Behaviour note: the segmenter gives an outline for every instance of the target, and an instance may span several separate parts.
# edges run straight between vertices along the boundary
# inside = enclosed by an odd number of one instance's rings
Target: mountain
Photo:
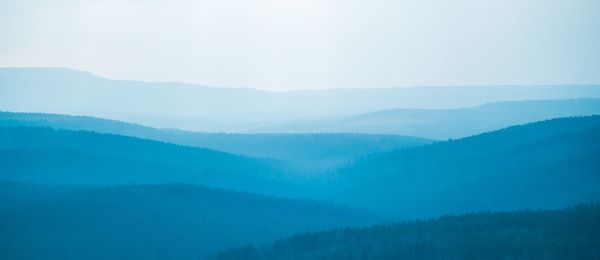
[[[349,166],[339,170],[334,178],[323,190],[331,192],[328,196],[341,203],[367,209],[378,214],[409,219],[439,216],[439,215],[490,210],[509,210],[527,208],[551,208],[564,207],[577,203],[600,200],[600,122],[600,116],[556,119],[516,126],[471,137],[369,156]]]
[[[294,200],[214,189],[193,185],[178,184],[158,185],[132,185],[105,187],[57,186],[45,186],[5,182],[0,182],[0,258],[5,259],[197,259],[230,247],[240,246],[248,243],[265,242],[296,233],[348,226],[361,226],[373,223],[378,219],[366,213],[330,204],[304,200]]]
[[[263,132],[272,133],[312,133],[316,132],[339,133],[395,134],[422,137],[441,140],[465,137],[499,129],[514,125],[561,117],[596,115],[600,114],[600,99],[588,99],[540,100],[518,101],[509,101],[489,103],[479,106],[454,109],[395,109],[380,111],[348,117],[322,120],[302,121],[264,127],[249,131],[259,133]]]
[[[349,228],[299,234],[257,248],[252,245],[224,251],[211,258],[224,260],[245,259],[253,260],[264,259],[598,259],[600,255],[600,243],[596,236],[600,233],[600,206],[592,204],[578,206],[560,210],[526,211],[499,213],[479,213],[456,216],[447,216],[432,220],[359,228]]]
[[[285,92],[273,92],[239,88],[216,88],[197,85],[167,82],[148,82],[111,80],[95,76],[87,72],[60,68],[0,68],[0,111],[37,112],[84,115],[115,119],[152,126],[215,132],[231,132],[244,131],[301,120],[327,119],[398,108],[421,108],[428,109],[455,108],[479,105],[488,102],[512,100],[589,98],[600,98],[600,86],[590,85],[510,86],[415,87],[409,88],[310,90]]]
[[[176,144],[211,149],[234,154],[282,161],[287,165],[286,169],[301,174],[314,174],[329,170],[343,164],[366,155],[432,143],[427,139],[395,135],[347,134],[257,134],[209,133],[193,132],[171,129],[159,129],[118,121],[91,117],[36,113],[20,113],[0,112],[0,127],[49,127],[57,129],[93,131],[99,133],[114,134],[161,141]]]
[[[283,181],[283,172],[276,162],[235,155],[207,149],[189,147],[123,136],[82,131],[56,130],[48,128],[28,127],[0,128],[0,180],[52,184],[106,185],[138,183],[171,183],[176,182],[193,183],[242,191],[247,191],[267,194],[288,195],[302,193],[298,188]]]

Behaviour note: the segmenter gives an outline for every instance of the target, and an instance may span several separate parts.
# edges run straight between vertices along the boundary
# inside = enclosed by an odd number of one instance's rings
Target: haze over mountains
[[[38,112],[94,116],[144,124],[151,126],[215,132],[230,132],[249,131],[299,120],[320,120],[369,113],[382,110],[397,109],[441,109],[471,107],[497,101],[520,100],[586,98],[600,98],[600,87],[593,85],[506,86],[414,87],[404,88],[315,90],[284,92],[270,92],[251,89],[228,89],[178,83],[158,83],[112,80],[98,77],[86,72],[60,68],[1,68],[0,73],[0,109],[5,111],[24,112]]]
[[[410,257],[429,259],[491,256],[492,249],[502,258],[578,256],[593,258],[599,254],[591,237],[600,224],[597,204],[600,198],[600,86],[490,86],[320,90],[284,92],[216,88],[187,84],[108,80],[85,72],[54,68],[0,68],[0,243],[0,259],[107,259],[195,259],[212,256],[221,259],[385,258]],[[566,210],[478,214],[489,211],[540,210],[566,208]],[[477,214],[438,218],[446,214]],[[389,224],[399,221],[411,221],[405,224]],[[541,254],[542,247],[553,247]]]
[[[192,259],[213,254],[218,251],[251,243],[257,245],[298,232],[337,227],[357,227],[374,223],[383,223],[380,218],[360,210],[351,210],[348,206],[373,212],[387,220],[419,219],[451,214],[492,210],[539,209],[556,208],[600,200],[599,158],[600,154],[600,116],[558,119],[513,127],[458,140],[438,142],[415,147],[405,147],[364,157],[310,181],[280,177],[281,165],[259,159],[123,136],[71,130],[57,130],[36,126],[3,125],[1,135],[0,178],[8,182],[2,183],[0,221],[4,225],[3,255],[18,258],[52,257],[103,258],[107,257]],[[276,198],[272,195],[330,201],[336,204]],[[398,236],[386,237],[365,233],[374,239],[397,240]],[[505,229],[491,229],[490,238],[497,238]],[[470,225],[470,219],[459,219],[458,225]],[[233,192],[232,190],[252,191],[263,195]],[[226,190],[216,190],[197,185],[219,187]],[[171,184],[174,182],[194,183],[189,185]],[[44,118],[63,117],[40,115]],[[399,230],[404,237],[410,234]],[[551,239],[562,240],[563,235]],[[6,113],[14,119],[16,114]],[[186,242],[169,243],[173,240]],[[339,241],[343,247],[346,240]]]
[[[479,106],[454,109],[394,109],[335,119],[306,121],[302,121],[265,127],[254,130],[252,132],[303,133],[319,132],[336,133],[396,134],[421,137],[441,140],[465,137],[514,125],[560,117],[593,115],[600,114],[600,99],[565,99],[557,100],[508,101],[489,103]]]
[[[0,160],[0,260],[170,260],[320,260],[483,260],[600,260],[600,87],[599,0],[521,0],[451,1],[429,0],[228,1],[190,0],[156,1],[125,0],[59,1],[0,1]]]

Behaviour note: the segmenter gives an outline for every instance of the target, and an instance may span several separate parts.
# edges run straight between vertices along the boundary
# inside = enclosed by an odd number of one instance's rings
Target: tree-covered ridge
[[[101,134],[85,131],[73,131],[34,127],[9,127],[0,129],[0,180],[40,183],[64,184],[104,185],[139,183],[169,183],[178,182],[199,184],[241,191],[251,191],[259,193],[285,195],[295,192],[296,188],[276,179],[280,170],[274,162],[220,152],[208,149],[182,146],[155,141],[108,134]]]
[[[387,225],[380,225],[364,228],[348,228],[317,232],[309,232],[278,240],[265,246],[246,246],[222,252],[214,257],[221,260],[232,259],[533,259],[600,259],[600,204],[587,204],[560,210],[531,210],[501,213],[475,213],[457,216],[447,216],[431,220],[410,222]]]
[[[307,200],[295,200],[208,188],[196,185],[176,184],[150,185],[132,185],[97,187],[75,186],[53,186],[0,182],[0,259],[196,259],[226,248],[257,242],[267,242],[280,237],[311,230],[350,226],[363,226],[375,223],[377,218],[367,213],[332,204]]]
[[[269,159],[281,160],[286,165],[286,169],[295,173],[306,174],[328,170],[368,154],[378,153],[432,143],[432,140],[422,138],[394,135],[354,134],[350,133],[329,134],[325,133],[295,134],[255,134],[233,133],[212,133],[194,132],[172,129],[158,129],[119,121],[83,116],[74,116],[54,114],[34,113],[22,113],[0,112],[0,127],[48,127],[58,129],[92,131],[98,133],[113,134],[153,140],[188,146],[211,149],[239,155]]]
[[[600,200],[600,159],[600,116],[556,119],[512,127],[475,136],[371,156],[338,172],[338,180],[328,188],[340,199],[356,207],[366,208],[381,215],[392,215],[407,219],[438,216],[442,214],[474,212],[488,210],[512,210],[522,208],[556,208],[593,200]]]

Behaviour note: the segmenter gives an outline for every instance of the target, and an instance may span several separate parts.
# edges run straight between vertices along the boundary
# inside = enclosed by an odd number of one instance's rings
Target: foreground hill
[[[0,180],[54,184],[108,185],[138,183],[171,183],[176,182],[193,183],[241,191],[259,192],[265,194],[290,195],[298,191],[292,186],[278,180],[283,174],[277,163],[200,148],[195,148],[154,141],[122,136],[81,131],[55,130],[48,128],[24,127],[13,127],[9,128],[0,128]]]
[[[407,218],[431,217],[451,213],[460,213],[487,210],[508,210],[524,208],[552,208],[568,206],[575,203],[600,200],[600,116],[558,119],[522,125],[458,140],[442,142],[371,156],[339,171],[336,179],[323,189],[331,192],[330,197],[353,206],[368,209],[379,214]]]
[[[197,259],[224,249],[251,243],[268,241],[295,233],[328,228],[365,225],[374,222],[375,218],[363,212],[328,204],[305,200],[294,200],[205,188],[200,186],[179,184],[165,185],[140,185],[90,188],[86,187],[45,186],[0,182],[0,259]]]
[[[587,97],[600,98],[600,87],[591,85],[509,86],[420,87],[406,88],[313,90],[284,92],[272,92],[238,88],[216,88],[197,85],[168,82],[148,82],[111,80],[95,76],[87,72],[58,68],[0,68],[0,110],[24,112],[41,112],[85,115],[117,119],[152,126],[214,132],[229,132],[255,129],[266,126],[304,119],[319,119],[360,114],[396,108],[418,108],[429,109],[454,108],[479,105],[488,102],[511,100],[552,99],[581,98]]]
[[[222,252],[213,258],[220,259],[338,259],[596,259],[600,258],[600,241],[597,236],[600,232],[600,207],[596,204],[578,206],[562,210],[526,211],[503,213],[480,213],[457,216],[448,216],[433,220],[353,229],[345,229],[299,234],[262,247],[247,246]]]
[[[244,134],[206,133],[167,129],[160,129],[122,122],[91,117],[36,113],[20,113],[0,112],[0,127],[49,127],[58,129],[91,131],[101,133],[121,135],[160,141],[188,146],[207,148],[229,153],[253,157],[279,160],[289,164],[286,169],[299,173],[305,174],[325,171],[355,159],[369,154],[383,152],[431,143],[428,139],[394,135],[350,134],[345,133],[339,134]]]
[[[253,132],[297,133],[323,132],[334,133],[345,132],[379,134],[395,134],[422,137],[443,140],[451,138],[460,138],[500,129],[509,126],[554,118],[593,115],[600,115],[600,99],[567,99],[563,100],[546,100],[512,101],[490,103],[479,106],[455,109],[393,109],[342,118],[323,120],[293,122],[285,124],[265,127],[254,130]]]

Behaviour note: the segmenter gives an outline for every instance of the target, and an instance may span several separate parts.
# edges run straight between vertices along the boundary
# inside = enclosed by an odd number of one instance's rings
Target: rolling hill
[[[600,99],[591,99],[542,100],[514,101],[495,102],[473,107],[450,109],[394,109],[341,118],[307,121],[300,121],[260,128],[250,131],[258,133],[311,133],[316,132],[341,133],[396,134],[400,135],[417,136],[441,140],[461,138],[503,128],[514,125],[555,118],[592,115],[600,115]]]
[[[207,149],[189,147],[130,137],[81,131],[59,130],[31,127],[0,128],[0,180],[30,182],[45,184],[70,184],[95,185],[171,183],[175,182],[192,183],[235,190],[281,195],[302,194],[301,189],[284,181],[284,173],[277,162],[235,155]]]
[[[295,233],[347,226],[361,226],[373,223],[378,219],[366,213],[330,204],[304,200],[294,200],[214,189],[193,185],[178,184],[158,185],[131,185],[106,187],[60,186],[45,186],[5,182],[0,183],[0,258],[5,259],[197,259],[227,248],[257,242],[265,242]]]
[[[117,121],[90,117],[35,113],[20,113],[0,112],[0,127],[49,127],[57,129],[93,131],[99,133],[122,135],[165,142],[182,145],[211,149],[234,154],[282,161],[289,166],[285,169],[300,174],[314,174],[326,171],[368,154],[383,152],[431,143],[428,139],[394,135],[350,134],[249,134],[191,132],[172,129],[159,129]]]
[[[600,243],[596,236],[600,233],[600,206],[592,204],[577,206],[561,210],[525,211],[498,213],[479,213],[456,216],[447,216],[431,220],[388,225],[382,225],[363,228],[350,228],[299,234],[265,245],[256,247],[252,245],[228,250],[216,255],[211,259],[231,260],[240,259],[256,260],[261,259],[597,259],[600,255]]]
[[[367,209],[378,214],[409,219],[438,216],[440,215],[488,210],[509,210],[525,208],[551,208],[564,207],[577,203],[600,200],[600,120],[600,116],[556,119],[516,126],[471,137],[370,156],[338,171],[337,179],[322,189],[331,192],[330,197],[353,206]]]

